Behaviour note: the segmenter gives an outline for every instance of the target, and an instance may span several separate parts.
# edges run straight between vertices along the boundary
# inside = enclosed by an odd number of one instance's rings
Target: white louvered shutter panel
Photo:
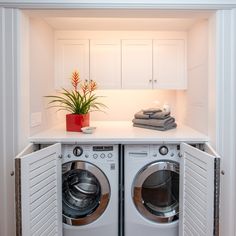
[[[180,166],[180,201],[179,228],[179,236],[219,236],[219,183],[220,161],[219,156],[207,145],[205,145],[205,152],[186,144],[184,142],[181,146],[181,151],[183,155]]]
[[[17,199],[17,205],[20,209],[20,213],[17,214],[17,235],[28,236],[62,236],[62,210],[61,203],[62,205],[61,194],[61,160],[59,156],[61,153],[61,145],[59,144],[52,145],[46,148],[33,152],[33,144],[30,144],[24,151],[23,153],[16,157],[16,178],[19,178],[16,182],[18,190]]]

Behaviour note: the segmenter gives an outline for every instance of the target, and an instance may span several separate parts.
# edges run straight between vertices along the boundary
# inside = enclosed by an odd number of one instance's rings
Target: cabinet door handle
[[[157,81],[158,80],[154,80],[155,84]]]
[[[153,81],[150,79],[149,82],[150,83]]]

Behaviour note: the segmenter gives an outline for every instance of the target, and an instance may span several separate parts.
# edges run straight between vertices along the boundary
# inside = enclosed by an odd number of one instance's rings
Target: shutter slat
[[[49,176],[48,176],[44,179],[43,179],[35,185],[34,184],[31,188],[30,194],[31,192],[31,196],[37,192],[45,186],[51,183],[52,181],[55,185],[56,175],[56,170],[54,167],[54,173]]]
[[[30,163],[29,170],[30,168],[30,172],[33,172],[35,170],[45,166],[46,164],[47,166],[50,162],[55,161],[55,153],[51,153],[46,156],[42,156],[38,158],[40,159],[33,161],[35,162]]]
[[[50,167],[52,168],[48,168],[46,172],[42,172],[42,173],[36,176],[31,179],[30,180],[30,187],[32,187],[36,185],[45,179],[52,175],[56,173],[56,171],[55,166]]]
[[[56,211],[56,209],[54,208],[50,209],[49,210],[49,211],[45,213],[45,215],[34,225],[33,226],[31,222],[31,229],[33,233],[36,232],[37,232],[42,228],[47,228],[50,220],[51,223],[51,221],[55,215]],[[52,222],[53,224],[53,221]]]
[[[205,177],[193,170],[194,169],[188,166],[192,164],[188,163],[187,162],[186,160],[186,165],[185,169],[186,173],[187,173],[193,178],[196,180],[196,184],[197,182],[200,186],[201,184],[203,189],[205,186],[205,190],[207,186],[206,182],[207,176]]]
[[[55,215],[55,213],[57,212],[53,211],[52,212],[51,211],[49,215],[48,213],[48,217],[42,220],[41,223],[42,224],[39,224],[37,228],[31,229],[32,235],[38,236],[41,235],[39,236],[45,235],[45,236],[47,235],[43,233],[46,231],[47,231],[47,229],[51,227],[56,220]]]
[[[205,210],[203,207],[201,206],[205,204],[202,202],[199,203],[200,200],[201,202],[200,197],[199,199],[197,195],[193,195],[190,191],[186,189],[186,193],[187,193],[185,196],[186,201],[187,201],[191,204],[196,208],[197,208],[199,212],[205,216],[206,212],[206,208]]]
[[[56,164],[55,160],[51,160],[53,161],[49,161],[46,165],[45,163],[44,165],[39,167],[36,169],[30,171],[29,176],[30,180],[31,180],[40,175],[43,175],[46,171],[52,167],[55,167],[56,165]]]
[[[194,183],[193,179],[192,179],[186,176],[188,178],[189,178],[189,182],[186,182],[184,186],[187,192],[188,190],[189,189],[201,199],[203,203],[205,202],[206,194],[203,192],[198,188],[196,186]]]
[[[53,203],[52,201],[50,205],[49,205],[36,215],[37,216],[33,218],[32,216],[31,226],[34,227],[46,214],[56,208],[56,205],[54,200]]]
[[[33,221],[34,219],[34,218],[38,216],[38,214],[44,210],[42,209],[46,209],[45,208],[53,203],[55,203],[56,198],[55,195],[53,195],[50,197],[44,202],[34,209],[31,210],[31,217]]]
[[[195,207],[194,209],[193,205],[186,200],[186,211],[189,212],[190,215],[190,212],[193,217],[191,218],[196,221],[198,225],[200,225],[202,230],[205,231],[206,231],[206,227],[205,225],[206,219],[202,214],[201,216],[201,212],[199,212]]]
[[[48,195],[48,193],[53,193],[51,192],[55,193],[56,191],[55,184],[55,180],[50,183],[51,184],[46,185],[38,191],[36,192],[32,195],[30,193],[30,202],[33,209],[35,208],[42,203],[43,200],[42,199],[46,200]]]

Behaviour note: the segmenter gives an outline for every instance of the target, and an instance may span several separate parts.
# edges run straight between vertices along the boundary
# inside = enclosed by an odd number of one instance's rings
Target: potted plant
[[[69,112],[66,116],[66,130],[76,132],[76,131],[80,132],[82,127],[89,126],[90,121],[90,117],[89,112],[94,111],[98,111],[107,106],[97,101],[99,97],[95,95],[94,91],[97,89],[97,85],[95,81],[91,80],[89,81],[85,80],[85,81],[80,80],[79,71],[73,71],[71,78],[71,83],[74,89],[68,90],[62,87],[62,91],[56,96],[47,96],[45,97],[53,99],[48,103],[52,106],[49,107],[56,107],[60,110],[65,110]]]

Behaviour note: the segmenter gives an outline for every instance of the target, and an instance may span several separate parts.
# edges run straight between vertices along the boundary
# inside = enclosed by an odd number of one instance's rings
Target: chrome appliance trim
[[[142,215],[146,218],[152,221],[162,223],[172,222],[174,218],[174,216],[178,215],[179,211],[179,207],[178,204],[174,205],[172,210],[166,213],[160,211],[158,215],[157,214],[153,214],[146,208],[145,203],[142,198],[142,186],[147,177],[156,172],[166,170],[174,172],[178,174],[179,174],[179,163],[171,161],[166,161],[162,160],[164,161],[159,161],[151,163],[148,164],[141,169],[137,174],[134,180],[132,188],[132,197],[136,208],[139,212]]]

